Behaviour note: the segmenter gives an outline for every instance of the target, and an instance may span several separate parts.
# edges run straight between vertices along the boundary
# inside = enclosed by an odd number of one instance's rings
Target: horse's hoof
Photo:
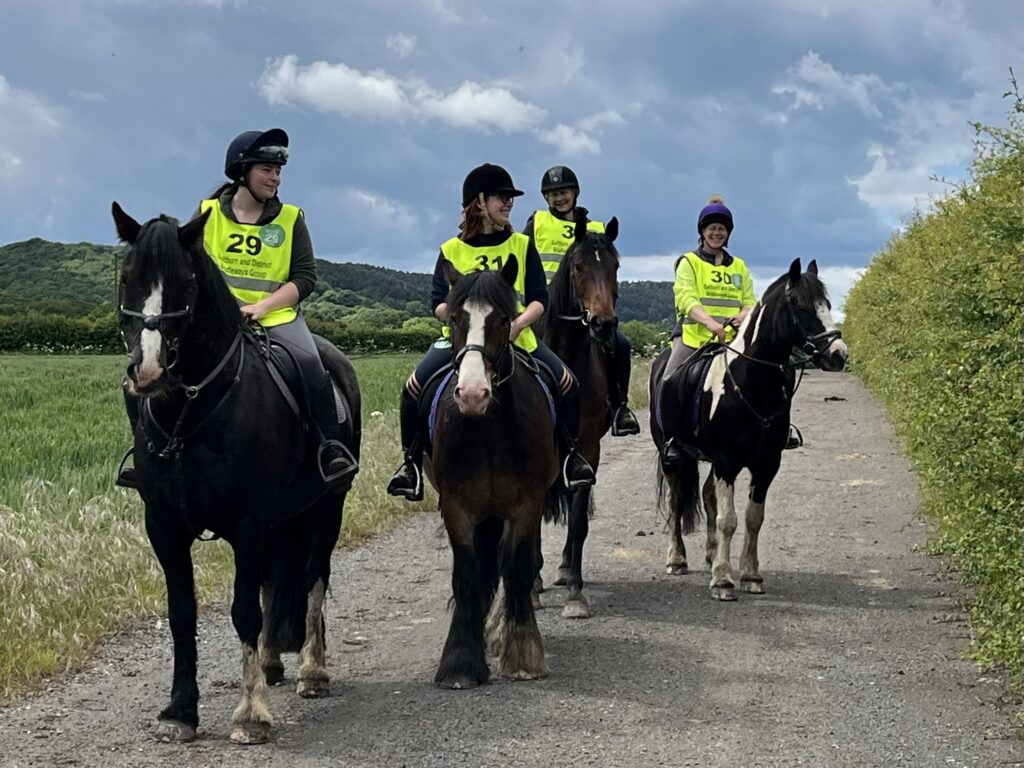
[[[513,672],[505,673],[502,676],[508,679],[518,681],[539,680],[547,677],[549,673],[546,668],[538,671],[522,670],[517,670]]]
[[[742,580],[741,578],[740,587],[739,587],[741,591],[752,594],[765,594],[765,592],[762,581],[758,580]]]
[[[730,585],[731,586],[711,586],[711,594],[714,599],[721,601],[735,601],[736,597],[734,591],[734,587]]]
[[[438,687],[453,690],[462,690],[474,688],[479,686],[480,682],[468,676],[462,675],[458,675],[434,681]]]
[[[281,684],[284,680],[284,668],[283,664],[266,665],[263,669],[268,687],[269,686],[275,686]]]
[[[585,597],[581,597],[577,599],[571,599],[566,602],[563,608],[562,617],[568,619],[583,619],[590,618],[592,615]]]
[[[559,586],[563,586],[567,584],[570,576],[571,575],[569,569],[559,568],[557,573],[557,577],[553,583]]]
[[[296,692],[298,696],[308,699],[323,698],[330,696],[330,683],[329,679],[317,678],[299,679],[296,686]]]
[[[688,573],[688,565],[684,562],[682,563],[678,563],[668,564],[666,567],[666,573],[670,575],[684,575]]]
[[[196,729],[189,724],[174,720],[159,720],[154,734],[157,740],[165,743],[174,742],[190,742],[196,738]]]
[[[247,723],[236,725],[232,731],[230,738],[232,742],[243,745],[252,745],[265,743],[269,740],[270,724],[259,722],[247,722]]]

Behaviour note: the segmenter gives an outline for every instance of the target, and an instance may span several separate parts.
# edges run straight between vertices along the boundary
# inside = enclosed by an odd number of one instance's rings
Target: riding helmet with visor
[[[275,128],[265,131],[245,131],[238,135],[230,144],[226,154],[224,172],[231,181],[240,181],[247,166],[253,164],[267,164],[281,166],[286,165],[288,158],[288,134],[282,129]]]
[[[544,174],[542,178],[541,189],[542,194],[562,189],[573,188],[579,192],[579,183],[576,175],[569,167],[560,165],[549,168]]]
[[[463,189],[463,207],[467,206],[482,194],[487,195],[504,193],[513,198],[525,194],[520,190],[516,189],[509,172],[500,166],[488,163],[484,163],[470,171],[464,180]]]

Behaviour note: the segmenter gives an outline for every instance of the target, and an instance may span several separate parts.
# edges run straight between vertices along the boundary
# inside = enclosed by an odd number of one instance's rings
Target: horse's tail
[[[543,518],[545,522],[552,523],[564,523],[568,520],[569,506],[569,494],[560,479],[555,481],[549,488],[546,494],[544,507]]]
[[[702,515],[702,510],[699,491],[699,476],[697,460],[689,456],[685,457],[678,471],[666,474],[661,467],[659,455],[657,474],[657,486],[658,490],[657,503],[658,508],[664,515],[665,507],[665,492],[668,491],[669,503],[669,514],[680,518],[683,535],[693,533]]]
[[[261,593],[263,616],[263,641],[269,649],[279,652],[295,652],[300,651],[305,638],[309,580],[307,572],[313,541],[313,517],[308,510],[285,523],[271,528],[267,540],[266,572]]]

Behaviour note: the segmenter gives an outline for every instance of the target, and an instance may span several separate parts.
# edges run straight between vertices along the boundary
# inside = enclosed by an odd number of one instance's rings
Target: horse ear
[[[812,259],[807,268],[807,272],[814,275],[818,275],[818,268],[815,259]]]
[[[587,229],[586,216],[577,216],[574,233],[574,239],[577,244],[586,238]]]
[[[443,258],[443,270],[450,287],[454,287],[462,275],[455,268],[449,260]]]
[[[501,276],[510,286],[515,287],[515,282],[518,275],[518,270],[519,268],[518,261],[514,255],[510,254],[508,259],[500,271]]]
[[[190,250],[201,237],[206,223],[210,214],[209,208],[183,226],[178,229],[178,238],[179,242],[186,250]]]
[[[790,285],[795,285],[799,282],[801,274],[801,263],[799,257],[794,259],[789,268],[788,277]]]
[[[614,242],[618,234],[618,223],[617,218],[613,216],[606,226],[605,229],[605,234],[610,242]]]
[[[115,224],[115,228],[119,239],[123,242],[130,244],[134,244],[141,229],[141,225],[124,211],[115,200],[112,204],[112,214]]]

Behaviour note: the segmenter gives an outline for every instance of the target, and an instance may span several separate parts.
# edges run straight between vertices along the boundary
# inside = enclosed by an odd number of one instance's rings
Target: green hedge
[[[987,667],[1004,669],[1011,689],[1024,690],[1024,501],[1022,450],[1022,313],[1024,309],[1022,194],[1024,182],[1024,107],[1018,95],[1006,130],[975,125],[978,137],[971,179],[934,204],[933,210],[912,220],[873,261],[847,298],[844,334],[849,341],[854,370],[885,404],[921,479],[925,510],[938,520],[940,533],[934,548],[947,554],[969,588],[974,657]]]
[[[0,351],[14,351],[120,353],[123,349],[113,312],[96,317],[73,317],[30,312],[19,315],[0,315]],[[313,331],[326,337],[346,352],[362,354],[381,352],[424,352],[438,336],[439,327],[432,330],[394,328],[354,329],[332,322],[310,317],[309,324]]]

